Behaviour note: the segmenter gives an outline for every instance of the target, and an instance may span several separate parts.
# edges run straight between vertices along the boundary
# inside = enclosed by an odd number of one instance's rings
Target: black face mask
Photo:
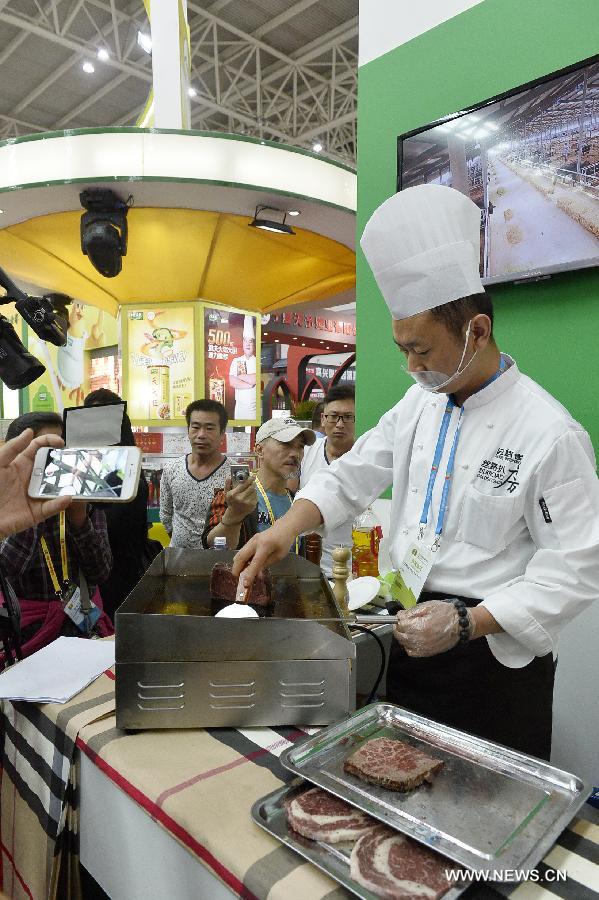
[[[0,379],[12,390],[26,387],[42,375],[45,371],[45,367],[25,349],[14,328],[5,316],[0,315]]]

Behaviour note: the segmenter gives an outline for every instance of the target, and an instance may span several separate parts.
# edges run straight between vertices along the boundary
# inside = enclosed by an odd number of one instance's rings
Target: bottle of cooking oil
[[[382,536],[381,528],[371,507],[369,507],[354,520],[352,527],[352,574],[354,578],[369,575],[378,577],[378,556],[379,542]]]

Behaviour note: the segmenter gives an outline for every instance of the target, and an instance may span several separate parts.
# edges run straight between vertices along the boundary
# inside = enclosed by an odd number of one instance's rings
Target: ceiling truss
[[[191,81],[197,93],[192,100],[192,127],[204,130],[239,132],[310,149],[317,140],[323,147],[323,154],[355,166],[357,71],[356,41],[358,30],[357,15],[294,51],[282,52],[276,45],[276,34],[318,5],[324,8],[323,0],[297,0],[251,33],[233,24],[233,10],[240,0],[215,0],[206,8],[195,0],[187,0],[191,40]],[[64,50],[64,60],[0,116],[0,139],[48,129],[49,125],[35,121],[34,108],[39,108],[48,92],[85,59],[95,60],[98,49],[105,46],[111,57],[103,64],[111,74],[110,79],[66,111],[49,127],[57,129],[84,127],[93,123],[93,107],[104,98],[121,98],[122,111],[110,125],[134,125],[143,105],[138,101],[134,108],[126,104],[127,87],[134,78],[138,88],[152,85],[151,59],[137,44],[137,30],[148,31],[142,0],[0,0],[0,22],[17,30],[9,43],[0,50],[0,68],[14,53],[25,53],[27,36],[34,35]]]

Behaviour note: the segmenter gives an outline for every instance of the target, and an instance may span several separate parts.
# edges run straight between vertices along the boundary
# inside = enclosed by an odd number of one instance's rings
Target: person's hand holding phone
[[[63,447],[63,440],[55,435],[47,434],[34,439],[32,429],[26,429],[23,433],[0,448],[0,538],[25,530],[70,506],[73,498],[65,496],[50,499],[34,498],[27,495],[36,453],[41,447]]]
[[[225,500],[227,508],[223,517],[223,524],[228,525],[241,523],[246,516],[253,512],[257,505],[257,494],[255,486],[255,480],[252,474],[248,478],[237,482],[233,488],[231,478],[227,478],[225,485]]]

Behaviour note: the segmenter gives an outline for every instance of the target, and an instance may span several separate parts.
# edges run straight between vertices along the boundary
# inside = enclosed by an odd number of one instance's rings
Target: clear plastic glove
[[[409,656],[420,657],[430,657],[444,652],[455,646],[459,639],[459,619],[457,610],[453,604],[439,600],[434,600],[419,604],[408,610],[401,610],[397,615],[397,621],[394,627],[394,636]]]

